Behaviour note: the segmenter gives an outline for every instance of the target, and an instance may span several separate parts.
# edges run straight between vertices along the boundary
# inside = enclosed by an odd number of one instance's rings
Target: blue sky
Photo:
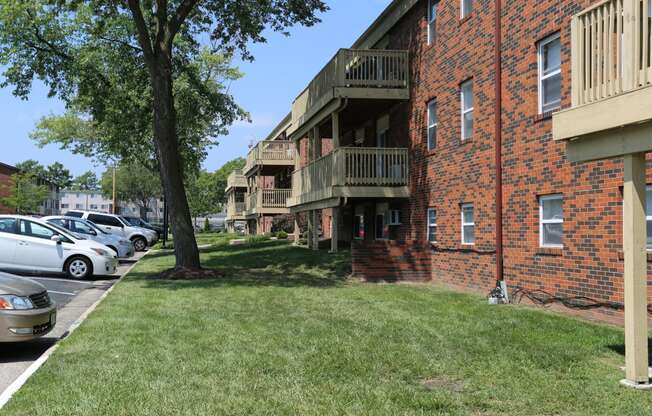
[[[392,0],[327,0],[331,10],[321,16],[323,22],[311,28],[298,27],[292,30],[290,38],[273,32],[267,36],[268,43],[253,45],[251,49],[256,59],[253,63],[235,63],[246,76],[232,85],[231,90],[239,104],[252,115],[252,124],[238,123],[232,127],[228,136],[221,137],[219,146],[212,148],[204,164],[205,168],[212,171],[218,168],[227,161],[246,154],[250,142],[265,138],[272,129],[290,110],[291,102],[340,47],[349,47]],[[1,142],[0,162],[14,164],[27,159],[35,159],[45,165],[58,161],[62,163],[76,176],[90,169],[100,173],[105,168],[93,164],[91,160],[60,150],[55,145],[39,149],[28,136],[40,118],[47,115],[63,112],[63,103],[47,98],[47,90],[44,86],[35,84],[30,100],[23,101],[13,96],[10,88],[0,89],[0,125],[4,126]]]

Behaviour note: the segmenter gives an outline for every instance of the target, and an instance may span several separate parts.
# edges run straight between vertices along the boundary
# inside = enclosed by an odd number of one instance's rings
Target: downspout
[[[495,242],[496,252],[496,286],[503,289],[503,295],[507,300],[506,286],[505,286],[503,270],[503,217],[502,213],[503,207],[502,170],[502,52],[502,0],[495,0],[495,43],[494,54],[495,76],[495,168],[495,201],[496,212],[495,214],[496,222],[495,226],[496,230]]]

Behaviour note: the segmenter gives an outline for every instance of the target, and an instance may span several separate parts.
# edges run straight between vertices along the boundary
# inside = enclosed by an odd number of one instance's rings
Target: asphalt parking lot
[[[21,343],[0,343],[0,394],[6,390],[23,372],[47,350],[66,335],[71,325],[111,287],[135,263],[145,254],[138,253],[133,258],[125,262],[121,262],[116,275],[95,277],[91,280],[85,281],[72,280],[60,275],[30,275],[25,277],[38,281],[46,287],[52,299],[56,302],[58,311],[57,323],[54,329],[44,337],[32,341]]]

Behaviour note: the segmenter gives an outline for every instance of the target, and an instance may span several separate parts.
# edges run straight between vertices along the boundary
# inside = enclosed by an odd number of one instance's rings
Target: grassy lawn
[[[407,415],[652,415],[652,395],[620,388],[623,331],[522,307],[491,307],[480,297],[452,293],[429,285],[370,285],[345,280],[349,260],[346,254],[331,256],[270,241],[230,248],[223,237],[214,239],[219,245],[202,252],[204,264],[226,270],[229,276],[221,281],[169,282],[149,280],[145,277],[173,265],[170,254],[152,255],[138,265],[76,333],[62,343],[59,350],[2,411],[2,415]]]

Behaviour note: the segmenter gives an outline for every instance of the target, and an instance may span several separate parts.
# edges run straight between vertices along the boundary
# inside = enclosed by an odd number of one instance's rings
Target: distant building
[[[92,191],[70,190],[66,189],[61,192],[61,212],[64,213],[69,210],[80,210],[95,211],[111,213],[113,209],[113,202],[111,199],[104,197],[100,191]],[[161,222],[163,217],[163,203],[161,199],[152,198],[145,216],[148,221],[157,222]],[[122,215],[136,217],[144,217],[141,214],[142,208],[136,204],[118,201],[117,213]]]
[[[32,213],[45,216],[48,215],[55,215],[59,213],[60,203],[60,187],[44,178],[39,177],[37,180],[36,185],[46,187],[50,193],[47,199],[42,202],[37,212]],[[9,192],[7,188],[11,183],[11,176],[19,172],[19,171],[16,167],[0,162],[0,184],[5,186],[0,186],[0,197],[4,197],[8,196]],[[3,206],[0,203],[0,214],[12,214],[16,211]]]

